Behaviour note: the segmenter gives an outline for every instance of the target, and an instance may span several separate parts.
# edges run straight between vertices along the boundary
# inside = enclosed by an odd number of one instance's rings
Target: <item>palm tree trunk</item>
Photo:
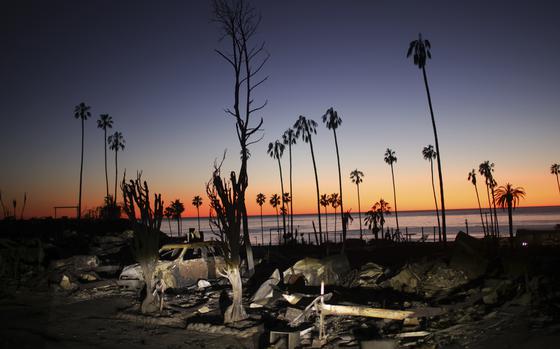
[[[291,144],[291,140],[289,140],[289,162],[290,170],[289,168],[290,192],[291,199],[290,204],[290,233],[292,237],[294,237],[293,230],[293,202],[292,181],[292,157]]]
[[[313,147],[311,136],[309,133],[309,141],[311,152],[313,165],[314,169],[316,188],[317,210],[318,216],[319,230],[319,234],[321,243],[321,245],[323,241],[322,230],[321,218],[320,205],[320,197],[319,184],[317,170]]]
[[[422,69],[429,106],[434,135],[437,158],[438,172],[440,188],[441,203],[442,221],[442,225],[443,241],[447,243],[446,224],[445,207],[443,178],[441,164],[441,152],[440,152],[436,126],[435,121],[432,104],[428,83],[425,67],[423,65]]]
[[[279,221],[278,206],[275,207],[276,211],[277,225],[277,231],[279,234],[280,228]],[[280,241],[278,241],[278,244],[280,244]]]
[[[492,212],[492,207],[490,197],[490,189],[488,185],[489,184],[486,184],[487,194],[488,204],[488,208],[490,212],[490,216],[491,220],[490,225],[491,223],[491,229],[488,233],[494,236],[495,229],[494,220]]]
[[[282,208],[283,228],[283,235],[284,243],[286,243],[286,221],[285,206],[284,193],[283,180],[282,169],[280,160],[279,156],[277,159],[279,167],[280,178],[281,186],[281,196]]]
[[[436,211],[437,221],[438,227],[438,231],[441,236],[441,230],[439,214],[438,207],[437,199],[436,195],[434,177],[433,165],[433,161],[430,157],[431,178],[433,193]]]
[[[81,128],[82,137],[81,142],[81,161],[80,172],[79,193],[79,199],[77,217],[79,219],[81,218],[82,188],[83,165],[84,149],[84,120],[82,117]]]
[[[108,180],[107,161],[107,145],[106,126],[104,129],[104,160],[105,168],[106,186],[106,197],[110,196],[109,195],[108,190]]]
[[[201,230],[200,225],[200,219],[199,210],[199,206],[195,207],[197,208],[197,218],[198,228],[199,234]]]
[[[559,192],[560,192],[560,184],[558,176],[558,173],[556,173],[557,184]]]
[[[339,187],[341,207],[340,214],[341,212],[342,232],[342,250],[344,251],[346,236],[347,229],[346,228],[346,223],[344,217],[343,199],[342,188],[341,170],[339,152],[337,139],[336,130],[337,129],[333,128],[333,132],[334,136],[338,167]]]
[[[335,211],[334,216],[334,233],[333,231],[334,237],[335,242],[336,240],[336,227],[337,217],[336,208],[334,208]]]
[[[181,233],[180,224],[180,216],[177,217],[177,221],[178,235],[176,236],[180,237]]]
[[[261,231],[261,242],[264,247],[264,235],[263,220],[262,209],[262,205],[260,205],[260,215]]]
[[[117,200],[117,186],[118,168],[118,147],[115,151],[115,172],[114,191],[114,203],[116,206]]]
[[[168,222],[170,237],[172,235],[172,231],[170,222],[170,218],[166,219],[168,220]]]
[[[325,206],[325,225],[326,241],[330,240],[329,239],[328,232],[328,219],[327,206]]]
[[[484,223],[482,210],[480,201],[479,196],[478,190],[476,184],[475,185],[475,190],[480,213],[482,227],[483,227],[484,236],[486,236],[487,235],[486,230],[485,224]]]
[[[398,213],[396,197],[396,192],[394,174],[393,165],[392,163],[390,164],[391,168],[392,177],[393,189],[394,197],[395,209],[396,227],[397,231],[399,231]]]
[[[512,203],[508,201],[508,215],[509,229],[509,233],[510,239],[513,239],[513,231],[512,214]]]
[[[496,226],[496,232],[498,239],[500,236],[499,224],[498,222],[497,211],[496,207],[495,196],[494,187],[492,187],[492,198],[494,214],[494,222]]]
[[[362,230],[362,226],[361,213],[360,196],[359,185],[357,182],[357,186],[358,202],[358,207],[359,207],[358,211],[360,227],[360,240],[362,240],[363,235]]]

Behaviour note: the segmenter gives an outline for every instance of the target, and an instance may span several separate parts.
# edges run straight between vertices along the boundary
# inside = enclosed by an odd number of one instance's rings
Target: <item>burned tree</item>
[[[153,209],[150,203],[150,194],[147,182],[141,180],[141,171],[135,180],[130,180],[127,184],[125,172],[121,185],[121,189],[123,193],[124,209],[134,228],[134,251],[135,257],[140,265],[144,279],[146,283],[146,297],[143,301],[141,307],[142,313],[151,313],[159,310],[159,305],[154,295],[153,291],[155,287],[154,272],[158,258],[159,240],[160,228],[163,216],[163,203],[161,199],[161,194],[154,194]],[[141,215],[138,219],[136,215],[136,207]]]
[[[247,316],[242,304],[242,283],[240,269],[241,222],[245,211],[241,200],[239,188],[239,182],[234,171],[231,172],[229,180],[222,179],[220,171],[222,163],[215,165],[213,174],[211,180],[207,183],[206,190],[210,203],[211,208],[215,214],[210,221],[211,225],[219,230],[221,238],[228,250],[224,251],[225,269],[221,272],[221,276],[226,277],[232,286],[233,294],[233,302],[227,309],[224,315],[224,323],[231,323],[245,319]]]
[[[217,53],[233,68],[234,76],[234,94],[233,107],[225,109],[226,114],[232,117],[235,121],[235,128],[241,151],[241,166],[235,181],[231,183],[232,196],[234,195],[241,214],[240,218],[243,223],[243,238],[246,250],[249,273],[253,273],[254,267],[248,229],[248,224],[245,194],[249,183],[247,165],[249,154],[249,146],[261,140],[262,137],[255,139],[255,134],[260,131],[263,122],[262,118],[257,122],[251,123],[254,113],[258,112],[266,106],[266,101],[259,105],[254,105],[253,91],[269,77],[257,78],[257,76],[267,61],[269,57],[264,48],[264,42],[257,45],[253,44],[260,21],[260,17],[254,7],[241,0],[214,0],[213,7],[213,19],[220,27],[222,36],[220,41],[226,41],[228,49],[224,50],[215,49]],[[226,204],[222,200],[222,205]]]

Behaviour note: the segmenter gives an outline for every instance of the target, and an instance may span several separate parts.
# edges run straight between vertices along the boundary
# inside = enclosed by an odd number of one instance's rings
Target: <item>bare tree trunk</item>
[[[447,243],[446,220],[445,211],[444,190],[443,177],[442,173],[441,160],[441,153],[439,147],[437,132],[433,110],[428,82],[425,68],[423,65],[422,69],[428,101],[433,129],[435,141],[435,145],[437,156],[438,173],[440,188],[441,205],[442,219],[442,229],[443,241]]]
[[[397,231],[399,231],[398,211],[397,207],[396,192],[394,174],[393,165],[391,162],[390,166],[391,168],[392,180],[394,197],[395,209],[396,227]]]
[[[156,298],[153,293],[154,289],[154,278],[153,271],[155,267],[155,260],[150,262],[141,262],[140,264],[146,285],[146,296],[142,302],[141,307],[141,313],[146,314],[157,312],[159,309],[159,305]]]
[[[233,293],[233,302],[226,310],[224,316],[224,323],[232,323],[246,319],[248,317],[242,304],[242,283],[240,271],[238,266],[228,265],[226,270],[225,275],[232,287]]]

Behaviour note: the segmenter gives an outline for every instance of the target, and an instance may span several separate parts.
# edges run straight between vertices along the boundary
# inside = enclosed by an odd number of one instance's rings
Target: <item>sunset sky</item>
[[[467,180],[467,173],[485,160],[494,161],[497,184],[509,183],[526,188],[527,196],[522,206],[560,205],[560,196],[549,165],[560,162],[560,44],[559,1],[394,1],[268,0],[252,2],[263,15],[257,39],[265,41],[270,58],[262,73],[270,78],[257,90],[256,101],[269,101],[260,115],[264,120],[264,139],[250,148],[248,201],[250,214],[259,212],[255,200],[256,193],[281,193],[277,163],[266,154],[266,147],[292,125],[300,114],[320,123],[314,142],[322,194],[338,192],[337,164],[332,132],[326,129],[320,118],[330,106],[344,119],[338,133],[341,156],[345,208],[357,211],[356,189],[348,177],[356,167],[366,174],[361,188],[362,210],[366,210],[381,197],[393,204],[390,167],[382,161],[385,148],[394,149],[398,159],[395,169],[399,210],[433,209],[429,163],[422,158],[421,149],[434,141],[421,71],[405,57],[409,42],[421,32],[432,44],[432,58],[427,67],[440,143],[447,208],[476,207],[474,188]],[[197,214],[190,202],[194,194],[204,197],[203,215],[208,213],[205,183],[210,179],[213,161],[229,150],[223,170],[239,170],[239,149],[232,120],[222,111],[233,104],[233,71],[213,50],[224,47],[217,24],[211,21],[211,2],[206,0],[188,1],[10,1],[4,2],[0,16],[0,114],[3,122],[0,131],[0,188],[5,205],[28,194],[26,217],[54,215],[53,206],[77,205],[80,163],[80,121],[73,117],[73,107],[82,101],[91,106],[92,118],[86,121],[83,202],[84,210],[101,205],[105,191],[102,132],[96,124],[99,114],[108,113],[115,119],[112,131],[123,132],[127,148],[119,154],[119,177],[125,168],[129,177],[141,169],[152,190],[160,192],[167,203],[177,198],[186,203],[188,217]],[[295,213],[313,213],[316,206],[313,169],[308,145],[300,141],[293,150]],[[110,192],[114,177],[114,153],[108,154]],[[281,159],[287,188],[288,153]],[[274,213],[267,202],[264,213]],[[479,192],[485,190],[479,178]]]

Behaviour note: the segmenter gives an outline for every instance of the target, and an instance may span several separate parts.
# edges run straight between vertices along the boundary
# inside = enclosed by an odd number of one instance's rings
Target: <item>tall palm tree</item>
[[[391,207],[390,207],[388,202],[386,202],[383,198],[379,198],[381,199],[373,205],[371,209],[372,210],[378,213],[378,220],[380,225],[380,229],[382,237],[384,236],[384,232],[385,216],[391,214]]]
[[[83,167],[84,151],[84,123],[90,116],[91,118],[90,106],[88,106],[83,102],[74,107],[74,117],[81,120],[81,160],[80,171],[79,194],[79,198],[77,211],[77,218],[80,219],[81,217],[82,190]]]
[[[378,225],[380,217],[378,212],[372,209],[371,208],[368,212],[367,210],[364,220],[364,222],[375,237],[375,240],[378,240],[378,235],[379,229]]]
[[[520,199],[526,195],[524,188],[520,187],[513,187],[509,182],[505,186],[501,186],[496,189],[495,194],[495,199],[498,205],[503,209],[507,206],[508,211],[509,233],[511,239],[513,239],[513,231],[512,216],[512,212],[518,204]]]
[[[329,197],[329,201],[334,210],[334,239],[336,242],[336,230],[337,214],[337,209],[340,205],[340,198],[338,193],[332,193]]]
[[[325,229],[326,239],[328,242],[328,217],[327,208],[330,204],[329,196],[326,194],[321,194],[320,199],[320,205],[324,207],[325,213]]]
[[[437,154],[434,149],[432,145],[427,145],[429,146],[424,147],[422,151],[423,157],[424,159],[429,161],[430,165],[431,173],[431,181],[434,199],[435,205],[439,236],[441,242],[441,228],[439,215],[438,204],[436,194],[434,178],[434,174],[433,159],[437,158]]]
[[[328,129],[333,131],[334,138],[337,158],[339,184],[340,204],[341,208],[342,234],[343,247],[346,240],[346,231],[347,233],[346,221],[344,218],[343,197],[342,186],[342,181],[340,160],[338,144],[337,140],[337,136],[336,129],[341,125],[342,121],[337,112],[331,106],[322,117],[322,119]]]
[[[202,198],[198,195],[197,195],[193,197],[192,201],[192,205],[196,207],[197,211],[197,216],[198,230],[200,233],[201,228],[200,227],[200,221],[199,208],[202,204]]]
[[[290,234],[294,237],[293,226],[293,199],[292,176],[292,145],[296,145],[296,133],[293,128],[288,128],[282,136],[283,144],[288,146],[289,158],[289,191],[291,196],[290,205]]]
[[[395,182],[394,173],[393,163],[397,163],[397,158],[395,152],[387,147],[385,154],[384,155],[384,161],[388,164],[390,165],[392,177],[393,189],[394,198],[395,206],[395,211],[396,227],[397,233],[399,230],[398,211],[397,207],[396,194]]]
[[[497,184],[493,176],[494,168],[494,163],[491,163],[487,160],[479,165],[479,173],[485,177],[485,183],[487,187],[487,191],[489,204],[490,213],[492,225],[492,232],[498,236],[500,235],[497,214],[495,199],[495,194],[494,190]],[[492,208],[493,210],[493,218],[492,215]]]
[[[439,179],[441,204],[442,222],[442,232],[444,242],[447,242],[445,207],[443,177],[441,163],[441,153],[439,145],[436,126],[433,109],[426,71],[426,65],[427,59],[431,59],[431,43],[427,40],[423,40],[421,34],[419,34],[418,40],[415,40],[410,43],[407,53],[407,59],[414,51],[413,60],[413,64],[422,70],[425,87],[427,95],[433,130],[435,142],[435,150],[437,154],[438,175]]]
[[[484,222],[482,210],[477,187],[476,173],[475,169],[473,169],[469,172],[468,177],[468,179],[473,185],[475,189],[480,214],[481,222],[483,228],[484,236],[488,235],[487,234],[486,228]]]
[[[350,173],[350,177],[353,183],[355,183],[357,187],[358,203],[358,211],[360,226],[360,240],[362,240],[362,234],[363,236],[362,229],[361,208],[360,197],[360,193],[359,186],[363,181],[362,179],[364,176],[363,172],[358,170],[357,168]]]
[[[322,240],[322,227],[321,223],[320,200],[320,196],[319,183],[317,171],[316,163],[314,155],[312,139],[312,134],[316,134],[317,123],[313,120],[300,115],[293,127],[296,131],[296,139],[301,137],[304,142],[309,144],[311,153],[314,170],[315,178],[316,189],[317,211],[318,220],[319,226],[319,234]]]
[[[283,195],[282,200],[285,205],[285,209],[284,210],[285,214],[291,214],[291,211],[288,204],[290,204],[292,199],[291,200],[291,196],[289,192],[285,192]],[[290,235],[288,236],[293,237],[293,234],[290,233],[291,229],[288,229],[286,235]],[[289,224],[288,225],[289,227]]]
[[[277,140],[273,143],[271,142],[269,143],[267,152],[271,158],[276,159],[278,163],[279,169],[281,189],[281,193],[284,193],[283,179],[281,162],[280,160],[283,154],[285,147],[283,143]],[[285,215],[282,215],[283,221],[283,236],[286,237],[286,219]],[[285,209],[285,202],[283,199],[281,203],[282,205],[282,211],[286,210]]]
[[[105,167],[106,187],[106,197],[109,197],[108,187],[108,183],[107,160],[107,128],[112,128],[113,122],[112,117],[108,114],[100,114],[99,118],[97,121],[97,127],[104,130],[104,163]]]
[[[258,193],[256,197],[256,201],[257,203],[260,207],[260,213],[261,233],[261,240],[263,246],[264,244],[264,237],[263,218],[262,207],[266,200],[266,196],[262,193]]]
[[[551,173],[552,174],[556,176],[557,184],[559,192],[560,192],[560,184],[558,176],[560,172],[560,164],[552,164],[550,169]]]
[[[172,213],[172,217],[176,219],[177,221],[178,232],[178,236],[181,236],[182,228],[181,216],[182,214],[185,210],[184,204],[178,199],[174,200],[169,206],[170,209]]]
[[[114,203],[117,204],[117,188],[118,166],[118,150],[124,150],[125,146],[125,141],[123,136],[121,132],[116,131],[113,135],[109,136],[107,141],[108,141],[111,150],[115,151],[115,172],[114,195]]]
[[[277,230],[278,232],[280,231],[279,216],[278,207],[280,204],[280,198],[278,194],[274,194],[270,197],[269,202],[272,207],[276,209],[277,226]]]

